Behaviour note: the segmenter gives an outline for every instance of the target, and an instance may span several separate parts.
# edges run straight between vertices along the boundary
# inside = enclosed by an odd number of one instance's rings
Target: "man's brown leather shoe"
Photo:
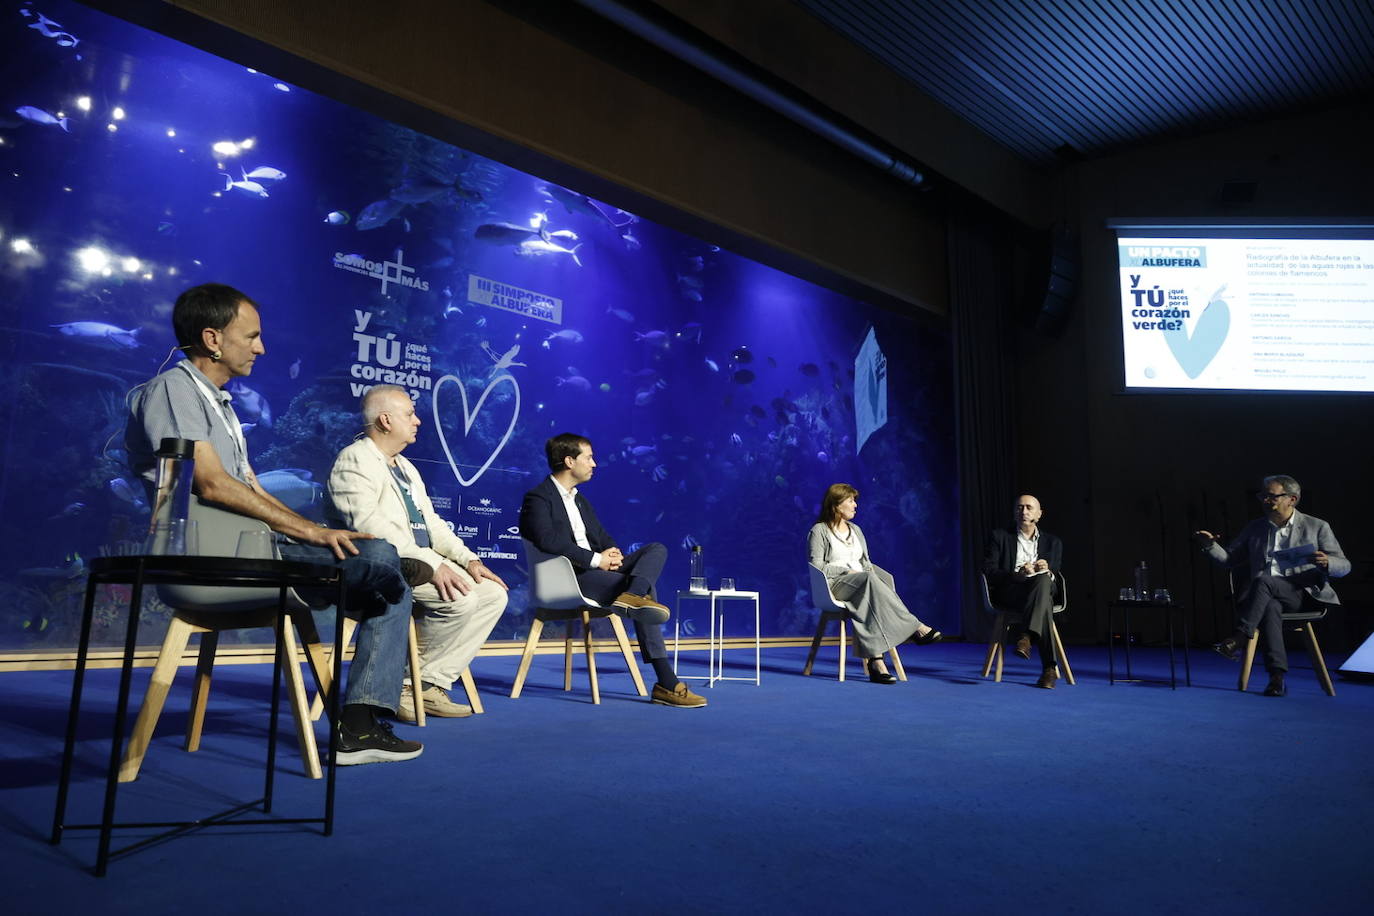
[[[655,684],[652,691],[651,703],[681,708],[699,708],[707,706],[707,699],[690,691],[684,683],[680,682],[671,691],[659,684]]]
[[[630,619],[645,623],[660,624],[667,622],[670,617],[670,612],[668,608],[649,597],[634,595],[627,592],[622,594],[614,600],[613,605],[628,611]]]
[[[1030,660],[1031,654],[1031,641],[1028,633],[1023,633],[1016,642],[1014,649],[1015,653],[1024,659]]]
[[[1059,676],[1056,668],[1052,667],[1043,670],[1042,674],[1035,684],[1035,688],[1054,689],[1055,684]]]

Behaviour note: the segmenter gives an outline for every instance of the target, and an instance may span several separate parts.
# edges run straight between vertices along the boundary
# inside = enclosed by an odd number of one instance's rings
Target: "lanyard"
[[[232,413],[232,407],[229,408],[231,414],[226,414],[224,401],[211,391],[204,381],[184,362],[180,366],[192,378],[201,394],[211,405],[228,433],[235,446],[235,460],[243,479],[247,480],[250,469],[247,459],[246,441],[236,415]],[[233,422],[229,421],[232,414]]]

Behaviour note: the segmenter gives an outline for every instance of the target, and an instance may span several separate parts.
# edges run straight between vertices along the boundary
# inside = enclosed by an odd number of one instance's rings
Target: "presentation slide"
[[[1328,239],[1150,238],[1121,236],[1118,241],[1125,389],[1352,392],[1374,392],[1374,240]]]

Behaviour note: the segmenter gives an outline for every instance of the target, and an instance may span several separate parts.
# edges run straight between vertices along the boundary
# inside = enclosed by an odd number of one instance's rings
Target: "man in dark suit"
[[[705,707],[706,699],[690,691],[675,674],[668,660],[661,625],[669,619],[668,608],[654,600],[653,589],[668,556],[662,543],[650,543],[624,556],[577,487],[590,480],[596,467],[589,439],[566,432],[546,441],[546,455],[551,475],[524,495],[519,522],[522,535],[543,552],[566,557],[572,562],[583,594],[602,605],[610,604],[633,621],[643,659],[654,668],[657,679],[651,697],[653,703],[680,708]]]
[[[1282,633],[1282,612],[1299,610],[1306,601],[1339,605],[1339,599],[1327,580],[1347,575],[1352,568],[1327,522],[1295,510],[1302,492],[1298,481],[1284,474],[1264,478],[1258,497],[1265,509],[1265,516],[1251,521],[1225,549],[1211,532],[1202,529],[1194,533],[1205,553],[1217,564],[1248,569],[1250,580],[1238,599],[1239,618],[1235,633],[1213,646],[1217,652],[1232,661],[1257,630],[1263,633],[1266,667],[1271,678],[1263,695],[1279,697],[1286,695],[1285,675],[1288,663]]]
[[[1062,542],[1054,535],[1039,529],[1038,523],[1042,515],[1040,503],[1034,496],[1027,494],[1019,497],[1014,508],[1014,525],[1010,528],[994,529],[985,545],[984,568],[994,606],[1022,612],[1024,624],[1015,646],[1016,654],[1029,660],[1032,644],[1038,645],[1042,674],[1035,686],[1052,690],[1058,677],[1050,626],[1053,610],[1054,573],[1059,571],[1062,559]]]

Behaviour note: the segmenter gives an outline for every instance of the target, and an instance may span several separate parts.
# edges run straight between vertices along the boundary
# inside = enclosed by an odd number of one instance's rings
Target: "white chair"
[[[119,781],[128,782],[136,779],[190,636],[199,632],[201,636],[184,749],[198,751],[219,635],[223,630],[274,626],[279,600],[277,588],[222,588],[206,586],[164,585],[158,587],[159,598],[174,610],[120,767]],[[309,609],[293,590],[287,589],[287,608],[294,626],[283,626],[283,670],[288,684],[286,690],[307,775],[314,779],[322,776],[318,749],[307,706],[306,694],[297,656],[296,629],[312,654],[322,658],[320,640]],[[205,504],[192,497],[188,517],[197,523],[201,555],[234,557],[240,532],[269,530],[265,523]],[[316,668],[328,680],[331,671],[327,666]]]
[[[530,576],[531,603],[536,607],[530,631],[525,643],[510,697],[516,698],[520,696],[544,623],[551,620],[569,621],[581,619],[584,644],[593,703],[600,704],[600,697],[595,660],[595,650],[590,623],[594,617],[607,617],[631,675],[639,697],[648,695],[620,617],[610,608],[604,607],[582,595],[572,564],[566,557],[543,553],[528,540],[522,538]],[[573,646],[572,627],[568,626],[564,641],[564,691],[572,690],[572,662]]]
[[[830,621],[837,620],[839,624],[839,654],[838,681],[846,681],[847,654],[847,621],[850,615],[850,611],[833,597],[822,569],[813,564],[808,564],[813,602],[821,613],[802,675],[811,675],[816,656]],[[895,646],[889,650],[896,677],[901,681],[907,681],[907,676]]]
[[[982,676],[987,677],[996,663],[995,682],[1001,682],[1005,650],[1004,645],[1007,627],[1012,623],[1020,621],[1024,615],[1018,611],[998,608],[992,603],[987,576],[980,573],[981,595],[985,612],[996,615],[992,628]],[[1068,684],[1076,685],[1054,617],[1066,610],[1068,606],[1066,580],[1061,572],[1053,572],[1059,601],[1054,605],[1050,621],[1050,636],[1053,642],[1055,658]]]

